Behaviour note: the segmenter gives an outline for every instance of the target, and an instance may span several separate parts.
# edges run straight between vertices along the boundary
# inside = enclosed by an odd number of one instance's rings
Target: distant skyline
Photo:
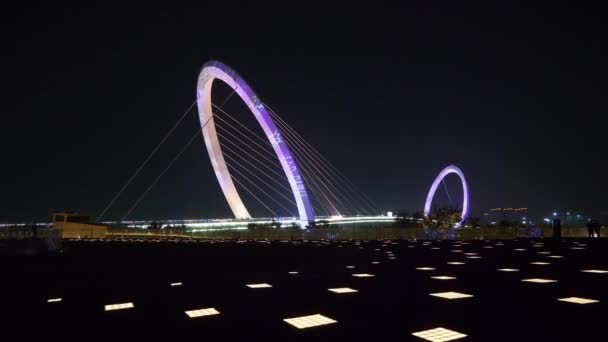
[[[606,108],[605,21],[599,8],[559,5],[539,8],[502,4],[432,6],[419,4],[401,8],[370,7],[341,9],[196,7],[105,5],[62,8],[58,4],[36,5],[27,3],[8,10],[3,21],[4,69],[3,134],[0,222],[49,221],[52,211],[68,209],[96,216],[195,98],[196,81],[201,66],[210,59],[220,60],[237,70],[263,99],[385,211],[422,210],[429,187],[440,170],[451,163],[461,168],[470,186],[471,215],[477,216],[494,207],[528,207],[537,218],[553,210],[578,212],[595,217],[608,212]],[[206,218],[233,217],[215,179],[202,138],[197,140],[133,213],[132,219]],[[194,111],[109,214],[107,219],[118,219],[200,125]],[[460,202],[461,194],[457,179],[446,180]]]

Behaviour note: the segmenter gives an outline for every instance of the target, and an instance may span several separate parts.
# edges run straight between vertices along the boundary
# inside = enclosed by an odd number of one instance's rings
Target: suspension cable
[[[146,165],[177,127],[183,120],[192,109],[197,102],[196,99],[186,110],[177,121],[173,126],[166,134],[160,142],[152,151],[140,166],[136,170],[123,186],[116,194],[109,203],[102,211],[97,217],[96,221],[100,221],[105,214],[119,197],[132,182],[140,172]]]

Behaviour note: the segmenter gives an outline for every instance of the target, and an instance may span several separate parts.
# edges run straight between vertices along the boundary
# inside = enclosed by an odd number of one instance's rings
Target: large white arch
[[[436,191],[440,183],[448,174],[452,173],[456,173],[460,178],[462,183],[463,191],[463,207],[461,217],[461,222],[465,222],[464,221],[468,215],[469,207],[469,198],[468,187],[463,173],[458,167],[454,165],[450,165],[442,170],[436,178],[433,183],[427,196],[424,208],[424,215],[427,216],[429,215],[433,198]]]
[[[228,203],[236,218],[241,219],[246,219],[251,217],[241,199],[233,182],[224,158],[212,118],[213,112],[211,97],[212,82],[216,79],[221,80],[233,89],[245,103],[249,109],[254,115],[270,142],[278,158],[287,178],[295,198],[301,223],[305,225],[314,222],[314,213],[303,180],[287,145],[282,138],[280,132],[262,102],[248,85],[236,72],[226,65],[218,61],[210,61],[204,64],[198,78],[197,87],[197,100],[199,117],[205,142],[215,174]]]

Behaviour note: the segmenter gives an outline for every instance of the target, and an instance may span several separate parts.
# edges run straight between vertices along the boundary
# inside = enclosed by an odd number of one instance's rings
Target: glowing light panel
[[[521,280],[525,282],[540,283],[553,283],[558,281],[556,280],[548,279],[536,278],[533,278],[529,279],[523,279]]]
[[[265,283],[262,283],[258,284],[248,284],[246,285],[247,287],[255,289],[260,288],[271,288],[272,286],[272,285]]]
[[[341,294],[344,293],[354,293],[359,291],[351,288],[330,288],[329,291]]]
[[[449,341],[465,337],[468,335],[451,330],[440,327],[432,329],[412,333],[412,335],[432,342],[442,342]]]
[[[202,309],[185,311],[185,313],[188,317],[193,318],[205,316],[216,315],[220,314],[221,313],[214,308],[205,308],[207,309]]]
[[[105,311],[111,311],[116,310],[129,309],[134,307],[133,303],[131,302],[127,302],[129,303],[123,303],[115,304],[105,305]]]
[[[588,304],[595,303],[599,302],[599,300],[589,299],[577,297],[569,297],[565,298],[562,298],[557,300],[561,301],[579,304]]]
[[[325,316],[318,314],[313,315],[292,318],[282,319],[287,323],[299,329],[301,329],[324,325],[335,323],[337,323],[337,321]]]
[[[448,299],[457,299],[473,297],[473,295],[455,292],[449,291],[451,292],[432,293],[429,295],[433,296]]]
[[[589,273],[593,273],[600,274],[608,273],[608,270],[599,270],[591,269],[589,270],[582,270],[581,272]]]

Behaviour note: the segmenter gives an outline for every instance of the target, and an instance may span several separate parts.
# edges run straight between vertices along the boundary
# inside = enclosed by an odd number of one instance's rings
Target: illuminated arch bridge
[[[336,219],[351,216],[370,218],[379,213],[374,204],[280,117],[261,100],[243,78],[227,65],[217,61],[210,61],[203,65],[197,81],[197,102],[200,123],[206,147],[218,182],[232,212],[237,220],[251,219],[250,213],[243,201],[239,192],[243,190],[273,213],[272,204],[266,204],[261,200],[262,195],[269,195],[270,190],[259,189],[261,183],[266,184],[283,198],[268,196],[275,206],[282,206],[291,202],[297,209],[297,218],[300,225],[304,226],[315,222],[315,217],[320,216]],[[245,136],[251,129],[237,122],[228,123],[227,117],[235,118],[212,101],[212,87],[215,80],[219,80],[232,89],[231,95],[237,94],[252,114],[263,131],[263,137],[258,140]],[[280,193],[281,187],[285,190],[284,184],[277,184],[277,176],[273,175],[268,179],[269,172],[262,167],[277,161],[283,174],[286,179],[291,196]],[[257,147],[250,151],[253,141],[260,148],[269,146],[271,156],[264,155],[265,161],[260,163],[262,155]],[[239,159],[244,154],[250,157],[251,162]],[[234,144],[235,140],[246,143],[244,147]],[[230,143],[222,143],[222,139],[227,139],[232,136]],[[233,128],[221,133],[218,129],[225,129],[229,126]],[[255,170],[260,171],[256,174],[245,174]],[[259,191],[250,190],[248,186],[256,187]],[[246,182],[255,178],[255,182]]]
[[[465,179],[464,175],[460,168],[454,165],[449,165],[441,171],[432,184],[426,199],[424,209],[424,215],[427,216],[430,214],[431,206],[437,188],[447,175],[454,173],[458,175],[461,181],[463,190],[463,204],[461,218],[461,222],[465,221],[468,215],[469,211],[469,193],[467,183]]]

